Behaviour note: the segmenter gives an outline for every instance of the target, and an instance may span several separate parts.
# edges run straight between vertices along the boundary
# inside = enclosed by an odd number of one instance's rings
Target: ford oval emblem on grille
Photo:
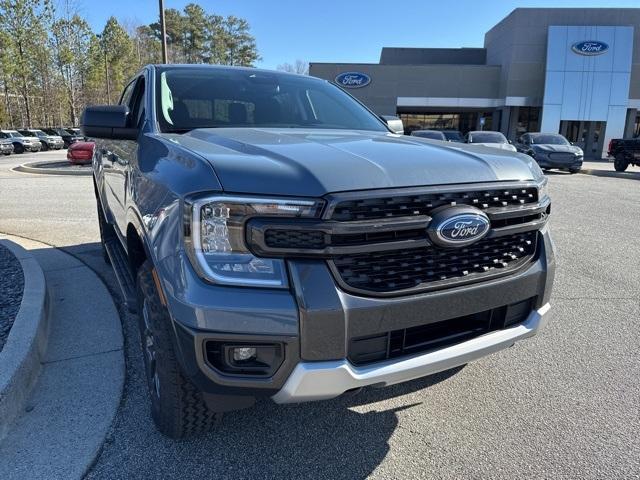
[[[460,247],[469,245],[481,239],[489,232],[490,226],[489,218],[480,210],[473,207],[445,207],[434,214],[427,230],[430,238],[434,244],[445,247]]]

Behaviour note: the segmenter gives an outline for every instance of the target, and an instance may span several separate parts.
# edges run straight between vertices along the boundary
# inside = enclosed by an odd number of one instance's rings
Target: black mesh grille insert
[[[379,198],[373,198],[343,201],[336,206],[332,216],[332,220],[343,221],[350,221],[403,216],[426,215],[435,208],[445,205],[471,205],[483,210],[492,207],[518,206],[537,202],[537,190],[534,186],[528,188],[519,188],[430,193]]]
[[[360,291],[386,293],[425,286],[437,286],[469,280],[495,273],[514,269],[531,259],[535,252],[537,231],[527,232],[485,239],[464,248],[444,248],[432,247],[358,254],[335,257],[333,262],[341,279],[347,286]]]
[[[355,365],[363,365],[374,362],[411,355],[449,346],[465,341],[491,331],[507,328],[525,321],[534,307],[535,296],[520,302],[464,316],[404,329],[390,331],[364,337],[352,338],[349,343],[348,360]]]
[[[268,246],[274,248],[319,249],[324,248],[326,245],[323,232],[310,230],[309,231],[299,230],[270,229],[265,232],[265,241]]]

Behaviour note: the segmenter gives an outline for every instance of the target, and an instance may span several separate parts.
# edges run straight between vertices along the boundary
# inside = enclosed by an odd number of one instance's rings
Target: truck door
[[[110,140],[101,151],[106,186],[105,190],[108,197],[108,203],[116,223],[117,228],[123,238],[126,234],[126,217],[127,191],[129,179],[129,166],[137,162],[138,144],[136,140]],[[144,94],[145,83],[143,74],[135,79],[125,88],[119,104],[128,106],[130,111],[129,120],[132,125],[139,125],[143,116]]]

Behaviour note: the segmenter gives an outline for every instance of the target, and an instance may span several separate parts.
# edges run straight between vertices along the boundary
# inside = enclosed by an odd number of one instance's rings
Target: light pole
[[[159,0],[159,6],[161,38],[162,50],[162,63],[168,63],[167,52],[166,29],[165,21],[164,4],[164,0]]]

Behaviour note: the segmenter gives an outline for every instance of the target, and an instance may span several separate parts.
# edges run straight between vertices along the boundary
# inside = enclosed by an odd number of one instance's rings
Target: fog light
[[[241,362],[255,359],[257,355],[257,351],[255,347],[234,347],[233,350],[233,360],[237,362]]]

